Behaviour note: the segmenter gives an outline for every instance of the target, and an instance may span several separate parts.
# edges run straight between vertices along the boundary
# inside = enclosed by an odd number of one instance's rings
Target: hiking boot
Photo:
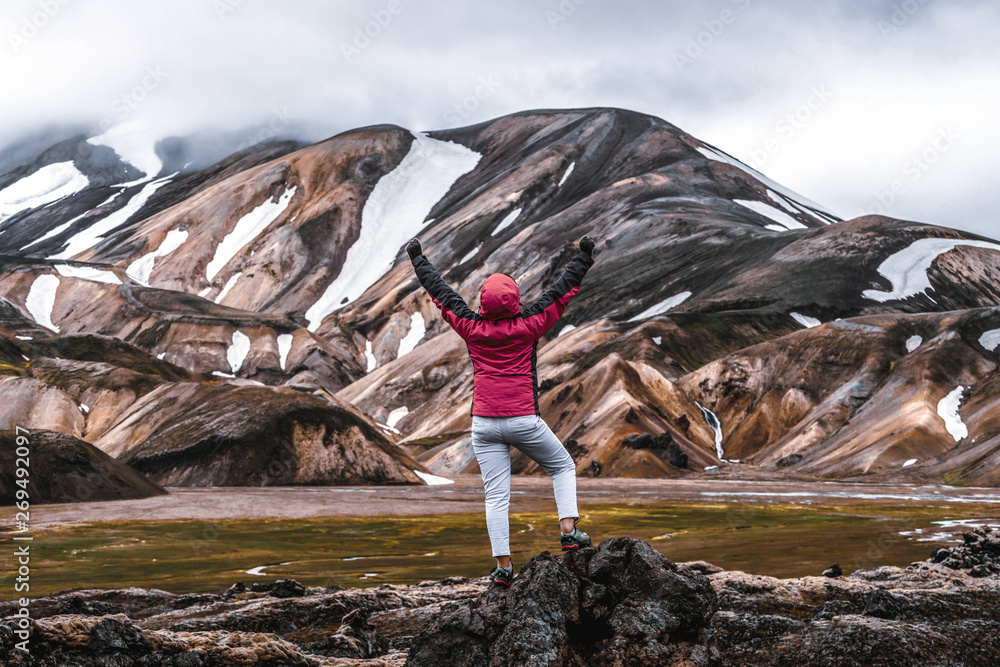
[[[561,546],[562,550],[569,550],[592,545],[588,535],[577,528],[574,528],[574,531],[570,534],[561,534]]]
[[[508,569],[497,566],[491,573],[489,577],[490,581],[505,586],[510,586],[513,576],[513,565]]]

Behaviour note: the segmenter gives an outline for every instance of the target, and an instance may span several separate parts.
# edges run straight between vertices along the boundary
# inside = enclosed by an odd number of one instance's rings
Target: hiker
[[[594,240],[585,235],[579,244],[579,251],[557,281],[530,307],[521,309],[519,287],[509,275],[501,273],[490,274],[481,288],[479,314],[474,313],[425,256],[417,239],[407,242],[406,249],[418,279],[442,313],[443,319],[466,341],[474,370],[474,387],[472,405],[472,441],[484,483],[487,527],[497,567],[490,574],[490,581],[507,586],[513,578],[513,566],[510,558],[508,513],[510,497],[510,446],[516,447],[542,467],[552,478],[560,525],[562,550],[568,550],[590,545],[590,537],[575,527],[579,517],[576,500],[575,465],[569,453],[540,416],[536,364],[537,341],[554,326],[578,291],[584,275],[593,264]]]

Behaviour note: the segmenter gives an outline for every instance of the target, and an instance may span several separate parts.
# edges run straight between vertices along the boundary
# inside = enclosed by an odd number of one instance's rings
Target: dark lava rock
[[[144,475],[92,445],[69,434],[34,428],[26,438],[30,452],[31,474],[26,485],[31,504],[79,502],[143,498],[167,494],[166,490],[148,479]],[[13,505],[16,500],[17,483],[15,451],[18,437],[25,435],[14,430],[0,430],[0,449],[11,454],[0,458],[0,505]]]
[[[822,576],[832,578],[836,578],[842,576],[843,572],[841,566],[837,563],[833,563],[827,570],[823,571]]]
[[[901,613],[901,609],[899,604],[893,595],[880,588],[876,588],[865,598],[865,605],[862,613],[866,616],[870,616],[883,619],[895,619],[900,617]]]
[[[691,568],[684,572],[645,542],[624,536],[556,557],[546,551],[527,562],[507,589],[489,588],[479,599],[451,606],[415,639],[406,664],[412,666],[449,665],[655,665],[691,657],[692,645],[715,611],[716,595],[707,578]]]
[[[281,598],[298,597],[305,595],[306,591],[305,587],[297,581],[293,579],[281,579],[271,583],[253,583],[251,589],[254,592],[266,592],[275,597]]]
[[[994,530],[989,526],[980,526],[969,532],[963,533],[963,543],[954,547],[935,549],[928,561],[934,563],[938,563],[955,570],[963,570],[975,577],[988,577],[1000,574],[1000,532]]]
[[[785,456],[779,459],[775,464],[779,467],[787,467],[799,463],[803,459],[802,455],[797,453],[793,453]]]
[[[632,434],[625,437],[622,442],[622,446],[633,449],[642,449],[654,452],[675,468],[682,469],[688,468],[688,455],[673,439],[669,432],[664,432],[654,437],[649,434]]]

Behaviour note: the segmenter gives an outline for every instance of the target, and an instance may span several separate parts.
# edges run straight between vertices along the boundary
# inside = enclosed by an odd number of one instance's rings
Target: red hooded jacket
[[[578,293],[582,279],[595,260],[581,250],[556,282],[536,303],[522,311],[520,305],[520,292],[514,280],[505,274],[491,274],[483,284],[480,296],[481,307],[478,315],[471,310],[463,299],[448,285],[434,266],[421,254],[411,260],[417,277],[441,311],[444,319],[466,341],[474,369],[474,388],[471,414],[482,416],[513,416],[539,414],[536,357],[537,342],[559,320],[571,299]]]

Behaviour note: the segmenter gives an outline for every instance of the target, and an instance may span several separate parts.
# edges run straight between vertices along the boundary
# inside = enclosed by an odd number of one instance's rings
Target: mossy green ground
[[[159,588],[177,593],[219,591],[240,580],[248,584],[290,577],[310,586],[337,585],[355,587],[487,574],[492,564],[483,515],[444,514],[427,517],[327,518],[284,520],[131,522],[95,524],[35,532],[31,548],[31,597],[74,588],[139,586]],[[836,561],[847,571],[884,564],[901,565],[927,558],[937,543],[910,541],[899,532],[928,527],[936,519],[994,516],[985,508],[841,507],[720,505],[590,505],[580,525],[597,542],[624,534],[648,541],[673,561],[705,560],[725,568],[781,577],[816,575]],[[517,514],[511,516],[511,544],[516,569],[541,550],[559,550],[557,525],[551,515]],[[3,553],[3,599],[12,599],[15,565],[9,547]],[[249,575],[246,570],[269,564],[264,576]]]

